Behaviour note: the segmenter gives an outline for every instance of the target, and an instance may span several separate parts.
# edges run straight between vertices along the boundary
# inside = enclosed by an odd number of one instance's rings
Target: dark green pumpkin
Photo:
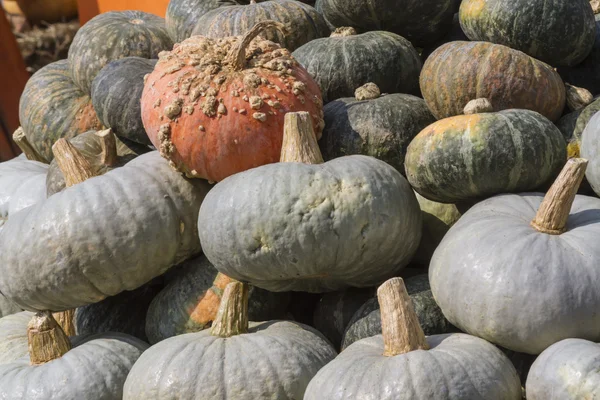
[[[106,127],[110,127],[117,136],[139,143],[147,145],[152,145],[142,124],[140,99],[144,88],[144,76],[152,72],[157,61],[138,57],[127,57],[109,63],[101,70],[93,81],[92,88],[92,103],[100,120]]]
[[[199,18],[192,34],[216,38],[242,35],[249,31],[256,23],[267,20],[272,20],[287,25],[287,31],[285,35],[274,29],[263,32],[262,36],[266,39],[276,42],[291,51],[315,39],[328,35],[330,31],[322,16],[312,6],[293,0],[270,0],[258,3],[252,2],[246,5],[224,6],[208,12]]]
[[[419,74],[422,67],[422,63],[417,52],[410,42],[402,37],[393,33],[381,31],[368,32],[363,34],[354,34],[346,29],[339,34],[335,31],[331,37],[314,40],[294,51],[292,55],[302,64],[321,87],[324,103],[345,97],[353,97],[355,89],[369,82],[375,83],[383,93],[398,93],[419,94]]]
[[[69,71],[69,65],[67,60],[62,60],[50,64],[37,71],[28,81],[21,96],[19,106],[19,118],[27,139],[38,152],[43,157],[49,162],[53,159],[52,146],[59,138],[70,138],[92,129],[99,129],[103,126],[98,119],[89,96],[80,90],[74,83]]]
[[[454,203],[459,201],[480,199],[501,193],[532,191],[554,178],[565,163],[567,154],[565,141],[558,128],[540,114],[527,110],[507,110],[495,113],[485,113],[452,117],[437,122],[429,126],[417,135],[409,145],[405,161],[407,178],[415,190],[428,199],[445,203]]]
[[[600,94],[600,21],[596,20],[596,32],[594,44],[590,53],[582,62],[574,66],[568,67],[562,67],[558,68],[558,71],[564,81],[575,86],[584,88],[590,91],[594,96]],[[595,16],[597,20],[600,16],[600,14]]]
[[[584,108],[565,115],[557,122],[557,125],[564,137],[568,143],[568,151],[569,157],[579,157],[580,150],[579,149],[583,131],[591,119],[600,109],[600,97]]]
[[[406,38],[419,47],[427,45],[442,37],[449,28],[455,9],[455,0],[322,0],[320,7],[325,18],[336,27],[351,26],[362,32],[369,31],[382,30],[396,33]]]
[[[484,42],[472,42],[456,41],[445,44],[434,51],[426,60],[420,78],[421,91],[433,115],[440,119],[463,113],[463,109],[469,101],[479,98],[488,98],[496,111],[514,108],[528,109],[538,112],[552,121],[558,120],[562,114],[565,103],[565,86],[559,75],[548,65],[532,58],[521,52],[505,46]]]
[[[361,154],[376,157],[386,162],[404,174],[404,159],[407,147],[411,140],[424,128],[435,121],[423,99],[407,94],[396,93],[365,100],[358,100],[354,98],[341,98],[327,104],[324,108],[324,114],[325,126],[322,137],[319,143],[324,159],[327,160],[351,154]]]
[[[165,20],[167,30],[173,42],[178,43],[190,37],[198,19],[207,12],[219,7],[222,4],[227,4],[234,5],[235,3],[222,0],[170,0],[166,12]]]
[[[469,38],[465,34],[462,29],[460,25],[459,16],[457,12],[453,18],[450,30],[440,39],[431,45],[424,48],[421,53],[421,57],[424,62],[437,48],[438,48],[447,43],[455,41],[469,41]]]
[[[460,9],[460,21],[466,35],[473,41],[485,41],[505,45],[524,52],[535,58],[555,66],[571,66],[576,65],[585,59],[593,47],[596,29],[594,15],[588,0],[463,0]]]
[[[458,330],[447,321],[434,299],[430,288],[427,274],[422,274],[404,280],[407,291],[410,296],[421,326],[426,335],[432,335],[453,332]],[[379,304],[376,296],[368,300],[356,311],[348,325],[343,337],[342,350],[358,340],[377,335],[382,334],[381,323],[381,318]]]
[[[86,93],[90,94],[93,80],[103,67],[109,62],[126,57],[158,58],[159,51],[171,50],[173,43],[167,32],[164,19],[155,15],[137,11],[120,11],[100,14],[93,18],[78,30],[69,49],[68,58],[70,65],[71,74],[76,84]]]

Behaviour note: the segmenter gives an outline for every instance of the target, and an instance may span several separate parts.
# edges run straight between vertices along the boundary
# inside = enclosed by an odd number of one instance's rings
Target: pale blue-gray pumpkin
[[[3,295],[0,292],[0,318],[20,312],[22,309]]]
[[[589,121],[582,134],[580,152],[581,150],[581,156],[589,160],[589,164],[586,173],[587,180],[596,194],[599,195],[600,191],[600,114],[596,113]]]
[[[596,99],[590,104],[584,108],[570,113],[566,115],[557,122],[557,125],[568,143],[568,153],[570,157],[579,157],[582,138],[583,133],[592,118],[600,109],[600,99]]]
[[[4,316],[0,320],[0,365],[9,363],[19,359],[28,354],[27,325],[35,313],[26,311],[23,311]]]

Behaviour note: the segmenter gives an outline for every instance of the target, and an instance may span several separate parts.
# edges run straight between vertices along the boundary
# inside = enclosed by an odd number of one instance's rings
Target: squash
[[[466,104],[473,99],[486,98],[490,100],[496,111],[514,108],[528,109],[538,112],[552,121],[558,120],[562,114],[565,103],[565,86],[558,73],[549,66],[532,58],[521,52],[501,45],[484,42],[471,42],[458,41],[445,44],[434,51],[425,61],[420,78],[421,91],[433,115],[439,119],[461,114]]]
[[[0,365],[10,363],[28,354],[27,325],[35,313],[26,311],[22,311],[12,314],[3,316],[0,320]]]
[[[589,0],[481,0],[463,0],[460,9],[460,20],[463,30],[471,40],[490,42],[505,45],[524,52],[531,56],[554,66],[570,66],[577,65],[585,59],[593,47],[596,29],[594,16]]]
[[[408,145],[413,138],[423,129],[435,121],[423,99],[411,95],[398,93],[381,95],[378,87],[370,82],[356,90],[355,97],[351,98],[342,98],[329,103],[324,108],[325,127],[319,145],[325,160],[329,160],[346,155],[357,154],[369,155],[384,161],[404,174],[404,159]],[[371,88],[372,92],[364,95],[364,88]]]
[[[455,0],[322,0],[320,7],[325,18],[336,27],[351,26],[362,32],[379,30],[392,32],[400,35],[411,41],[415,46],[422,47],[427,45],[442,37],[449,27],[455,10]],[[391,12],[397,10],[402,12]]]
[[[429,284],[427,274],[425,273],[408,278],[404,278],[406,289],[410,298],[420,325],[426,335],[434,335],[448,333],[457,331],[446,319],[434,299]],[[342,350],[344,350],[357,341],[377,335],[381,335],[382,331],[381,324],[381,314],[380,307],[376,296],[371,296],[371,298],[364,302],[355,312],[348,323],[345,331],[343,335]]]
[[[267,398],[282,400],[302,399],[308,382],[321,368],[335,357],[336,352],[326,339],[312,328],[296,323],[284,321],[272,321],[260,323],[248,323],[248,286],[239,282],[231,282],[226,287],[216,319],[211,329],[169,338],[153,346],[144,353],[133,367],[126,381],[123,400],[176,398],[180,400],[188,400],[213,397],[225,400],[251,400]]]
[[[357,88],[367,83],[371,82],[377,85],[381,91],[388,93],[405,93],[419,95],[418,79],[423,64],[416,50],[409,41],[400,36],[390,32],[376,31],[359,34],[352,28],[338,28],[329,37],[314,40],[297,49],[292,54],[317,82],[322,90],[323,98],[325,103],[344,97],[352,97]]]
[[[597,240],[600,223],[600,199],[575,194],[588,165],[586,160],[571,158],[544,198],[543,193],[507,194],[491,198],[475,205],[450,229],[434,253],[429,270],[431,288],[435,298],[447,319],[460,329],[512,350],[530,354],[538,354],[552,344],[565,338],[582,338],[591,340],[600,339],[600,315],[596,312],[600,304],[600,294],[597,289],[600,282],[600,272],[595,261],[600,257]]]
[[[15,304],[0,293],[0,318],[20,312],[22,309]]]
[[[600,126],[600,114],[596,113],[590,120],[583,132],[581,142],[581,156],[589,160],[589,165],[586,172],[586,177],[592,188],[596,194],[600,193],[600,148],[599,144]]]
[[[402,278],[392,278],[379,287],[377,294],[381,310],[382,334],[357,341],[347,348],[337,357],[318,372],[308,386],[303,400],[421,400],[454,399],[521,400],[521,388],[518,376],[510,361],[496,347],[482,339],[461,333],[442,335],[425,336],[403,282]]]
[[[527,377],[526,385],[527,399],[532,400],[544,400],[554,398],[563,400],[594,399],[600,397],[600,344],[581,339],[565,339],[547,348],[534,362]]]
[[[113,11],[97,15],[78,30],[69,49],[68,58],[71,75],[74,81],[84,93],[90,95],[93,80],[103,67],[110,62],[126,57],[139,57],[151,59],[156,58],[161,51],[170,50],[173,44],[167,32],[164,19],[155,15],[139,11]]]
[[[258,24],[243,37],[231,37],[219,40],[195,36],[176,46],[172,52],[163,53],[154,71],[149,76],[141,99],[143,124],[152,143],[173,166],[190,177],[219,181],[235,173],[277,161],[281,150],[284,113],[302,110],[310,112],[319,138],[323,127],[322,101],[319,88],[309,75],[290,55],[288,51],[269,41],[255,37],[262,31],[273,28],[281,28],[281,24],[267,21]]]
[[[306,43],[329,34],[329,30],[322,16],[312,7],[296,0],[269,0],[258,2],[250,0],[249,4],[236,5],[220,7],[207,12],[199,18],[191,35],[201,35],[210,38],[225,38],[231,36],[241,36],[246,34],[257,24],[269,20],[278,22],[287,25],[285,32],[279,31],[263,31],[263,37],[268,40],[279,44],[291,52]]]
[[[127,57],[109,63],[102,68],[92,83],[91,95],[93,105],[101,122],[107,127],[111,128],[117,136],[139,143],[147,145],[151,144],[144,129],[141,117],[141,108],[140,101],[144,86],[144,76],[152,72],[157,60],[150,60],[138,57]]]
[[[566,115],[558,121],[557,125],[563,134],[568,143],[568,152],[570,157],[579,157],[582,138],[583,133],[592,118],[600,109],[600,99],[597,99],[583,109],[572,112]]]
[[[460,25],[459,15],[458,12],[453,16],[451,27],[449,31],[440,39],[431,45],[424,48],[421,53],[421,57],[424,62],[437,48],[438,48],[447,43],[455,41],[469,41],[469,38],[465,34],[462,29]]]
[[[76,338],[71,342],[49,312],[41,312],[33,316],[26,329],[29,347],[29,354],[9,363],[0,364],[0,398],[15,400],[99,399],[110,400],[118,400],[122,398],[123,384],[130,369],[139,356],[148,347],[145,343],[128,335],[112,333]]]
[[[209,11],[219,7],[224,3],[228,5],[234,5],[237,3],[220,0],[170,0],[166,11],[165,20],[167,30],[173,42],[178,43],[192,36],[192,32],[196,25],[199,18],[204,14]]]
[[[36,25],[42,23],[49,23],[72,19],[77,16],[78,9],[77,0],[15,0],[22,12],[30,23]]]
[[[133,290],[200,251],[200,245],[195,225],[200,204],[209,188],[205,181],[189,182],[172,170],[157,152],[149,152],[121,167],[68,188],[39,203],[11,216],[0,233],[0,248],[20,251],[0,251],[0,264],[4,267],[0,278],[0,292],[25,309],[60,311],[97,302],[126,290]]]
[[[86,131],[99,129],[103,126],[98,119],[89,96],[80,90],[74,83],[69,71],[69,64],[67,60],[61,60],[47,65],[39,70],[28,80],[20,99],[19,108],[19,118],[23,129],[28,140],[36,151],[42,156],[45,162],[50,162],[53,158],[51,147],[59,138],[71,138]]]
[[[597,20],[600,16],[596,15],[596,31],[594,44],[590,53],[582,62],[576,65],[572,66],[559,67],[557,70],[564,81],[579,87],[582,87],[590,91],[595,96],[600,94],[600,77],[600,21]]]
[[[170,337],[186,333],[197,332],[210,327],[217,314],[223,291],[227,285],[233,279],[218,273],[203,255],[187,261],[169,271],[173,271],[167,279],[167,285],[152,301],[148,309],[145,329],[150,343],[153,344]],[[273,293],[250,286],[249,293],[248,315],[251,320],[260,321],[283,318],[288,305],[290,297],[288,293]]]
[[[566,144],[559,130],[549,121],[538,113],[527,110],[506,110],[495,113],[486,113],[458,116],[441,120],[427,127],[414,138],[408,147],[405,160],[407,178],[415,190],[423,196],[431,200],[444,203],[454,203],[460,201],[481,199],[500,193],[534,190],[556,176],[566,160]]]
[[[417,248],[421,235],[421,218],[418,203],[406,179],[391,166],[372,157],[357,155],[338,158],[323,164],[322,160],[307,113],[287,113],[281,162],[256,168],[231,176],[215,185],[201,206],[198,221],[199,236],[204,254],[217,270],[235,279],[275,292],[290,291],[326,292],[352,287],[365,287],[372,286],[398,272],[408,264]]]

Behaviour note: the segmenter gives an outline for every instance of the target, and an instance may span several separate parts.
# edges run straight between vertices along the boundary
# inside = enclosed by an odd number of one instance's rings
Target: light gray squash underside
[[[9,215],[29,206],[42,201],[46,198],[45,188],[48,165],[40,162],[27,160],[24,156],[20,156],[11,160],[0,163],[0,226],[8,219]]]
[[[24,356],[28,355],[28,349],[27,326],[34,314],[30,312],[24,311],[0,318],[0,365],[12,362]]]
[[[597,195],[600,195],[600,113],[596,113],[590,120],[583,131],[580,148],[581,156],[589,161],[589,162],[586,172],[586,177],[592,188]]]

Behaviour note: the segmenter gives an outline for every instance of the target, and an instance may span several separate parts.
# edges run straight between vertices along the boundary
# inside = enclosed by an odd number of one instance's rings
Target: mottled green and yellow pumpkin
[[[174,43],[178,43],[192,36],[192,32],[196,25],[199,18],[207,12],[224,5],[234,5],[237,3],[224,0],[170,0],[166,11],[165,20],[167,30]]]

